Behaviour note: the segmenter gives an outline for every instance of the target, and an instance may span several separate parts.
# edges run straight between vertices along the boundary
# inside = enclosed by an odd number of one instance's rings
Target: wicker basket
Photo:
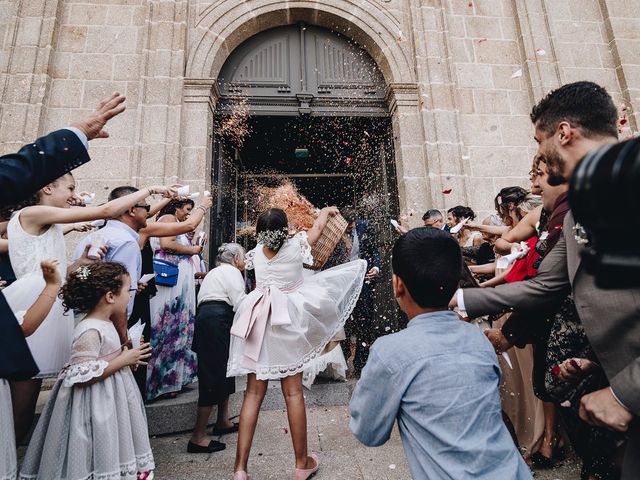
[[[311,252],[313,256],[314,261],[313,266],[305,265],[305,268],[317,271],[321,269],[330,257],[346,230],[348,223],[339,213],[337,215],[329,217],[320,237],[312,248]]]

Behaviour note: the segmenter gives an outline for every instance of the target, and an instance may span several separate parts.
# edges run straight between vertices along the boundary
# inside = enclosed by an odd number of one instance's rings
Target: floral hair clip
[[[261,232],[256,235],[257,241],[258,243],[275,250],[279,248],[288,236],[288,228],[284,228],[280,230],[266,230]]]
[[[78,279],[82,281],[86,281],[89,277],[91,272],[88,266],[81,266],[76,270],[75,275]]]

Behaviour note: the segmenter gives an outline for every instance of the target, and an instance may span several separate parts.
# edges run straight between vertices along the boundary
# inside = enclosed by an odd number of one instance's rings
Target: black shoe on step
[[[208,446],[202,446],[194,443],[190,441],[188,442],[187,451],[189,453],[211,453],[223,450],[226,448],[226,444],[220,442],[215,440],[211,440]]]

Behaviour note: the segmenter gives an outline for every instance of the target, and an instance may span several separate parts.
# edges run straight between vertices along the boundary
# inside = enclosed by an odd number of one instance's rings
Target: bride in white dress
[[[57,260],[61,278],[66,278],[67,271],[74,271],[78,266],[96,261],[87,258],[87,249],[81,259],[67,267],[67,258],[62,224],[81,222],[117,217],[145,200],[150,195],[156,193],[171,195],[175,194],[175,189],[159,186],[147,188],[96,207],[70,208],[77,200],[73,174],[67,174],[44,187],[21,209],[15,211],[8,225],[9,255],[17,280],[3,291],[9,305],[18,317],[34,303],[45,284],[40,271],[40,263],[45,260]],[[38,395],[43,378],[55,376],[70,358],[74,324],[73,312],[64,313],[61,302],[58,298],[45,320],[34,334],[27,338],[27,342],[40,371],[36,379],[11,382],[17,443],[21,442],[31,425]]]
[[[302,372],[313,365],[326,346],[342,328],[357,302],[367,268],[366,260],[357,260],[308,276],[303,276],[303,263],[312,264],[311,247],[319,238],[329,216],[338,214],[337,207],[324,208],[310,230],[289,238],[287,216],[281,209],[271,209],[259,216],[257,223],[258,246],[247,254],[246,269],[255,269],[256,289],[249,294],[237,310],[232,327],[227,376],[247,375],[247,386],[241,411],[234,480],[246,480],[248,458],[260,408],[269,380],[280,379],[287,409],[295,456],[296,479],[303,480],[314,474],[318,468],[318,457],[314,454],[309,455],[307,449],[306,414],[302,389]]]

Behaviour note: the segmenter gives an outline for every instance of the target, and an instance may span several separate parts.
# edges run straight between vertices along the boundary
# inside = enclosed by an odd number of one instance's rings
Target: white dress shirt
[[[246,296],[244,279],[241,272],[233,265],[223,263],[209,272],[202,281],[197,300],[198,307],[202,302],[213,301],[223,301],[232,306],[235,312]]]

